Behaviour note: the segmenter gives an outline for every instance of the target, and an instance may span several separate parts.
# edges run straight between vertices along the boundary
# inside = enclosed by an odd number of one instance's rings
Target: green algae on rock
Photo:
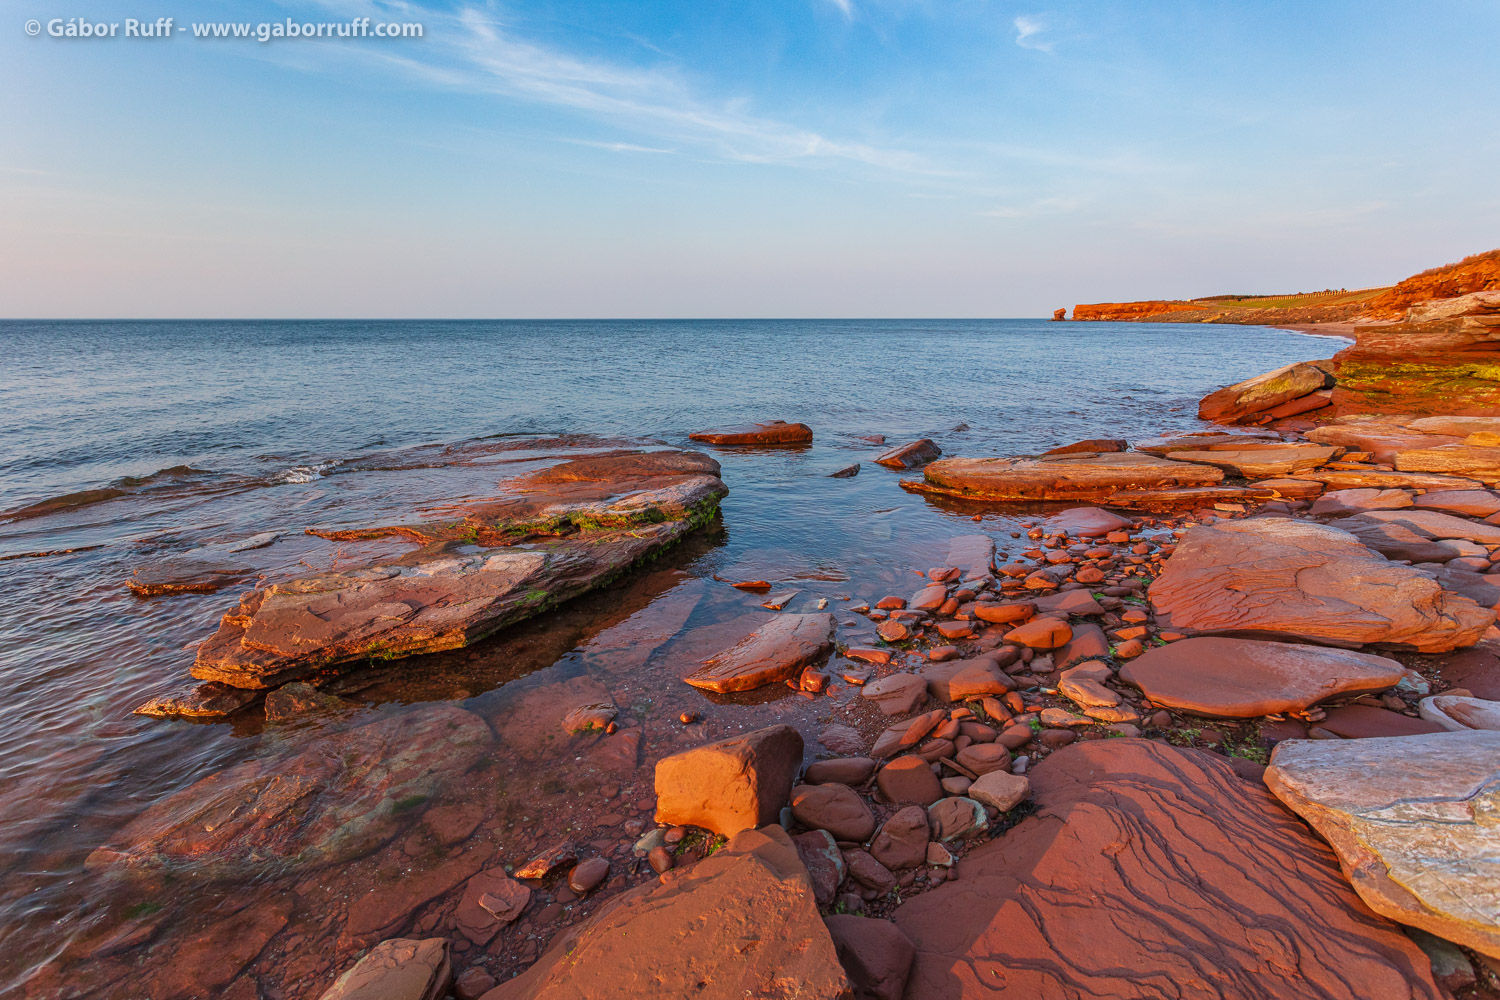
[[[373,531],[419,542],[419,550],[373,564],[275,583],[246,595],[199,650],[191,673],[197,678],[243,688],[270,688],[295,679],[322,679],[369,660],[389,660],[465,646],[609,581],[712,520],[726,491],[715,461],[694,451],[612,450],[535,469],[499,483],[500,495],[457,508],[459,518],[430,525],[402,525]]]

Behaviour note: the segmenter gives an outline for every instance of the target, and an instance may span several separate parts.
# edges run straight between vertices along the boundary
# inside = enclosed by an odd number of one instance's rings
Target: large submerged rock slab
[[[898,907],[893,920],[916,945],[917,955],[905,995],[910,1000],[992,997],[1235,1000],[1418,1000],[1436,1000],[1445,995],[1433,980],[1428,959],[1396,926],[1370,913],[1355,896],[1322,843],[1257,784],[1242,779],[1221,757],[1140,740],[1119,739],[1075,744],[1055,753],[1029,774],[1038,812],[960,861],[957,878]]]
[[[279,870],[314,867],[346,861],[375,849],[421,815],[419,806],[493,750],[493,734],[481,717],[453,706],[439,705],[397,714],[340,732],[320,734],[316,743],[292,755],[255,758],[214,773],[149,807],[86,860],[90,871],[177,872],[212,878],[258,877]]]
[[[1067,455],[1038,458],[963,458],[941,459],[926,466],[923,481],[903,481],[903,487],[980,500],[1100,500],[1122,490],[1214,485],[1224,479],[1224,472],[1211,466],[1181,462],[1137,452]]]
[[[197,678],[243,688],[266,688],[309,676],[334,674],[354,664],[461,647],[594,588],[674,542],[710,519],[726,491],[712,458],[691,452],[619,452],[583,457],[502,481],[499,495],[454,509],[455,518],[441,522],[325,533],[332,537],[402,536],[423,544],[419,550],[388,561],[271,584],[242,597],[239,607],[225,615],[218,632],[199,647],[192,673]]]
[[[1391,562],[1365,546],[1353,534],[1331,527],[1291,519],[1253,518],[1201,526],[1188,530],[1148,592],[1160,626],[1174,630],[1273,639],[1292,639],[1349,647],[1370,644],[1437,652],[1474,644],[1495,620],[1495,612],[1447,590],[1417,569]]]
[[[563,932],[528,970],[484,994],[482,1000],[633,1000],[646,997],[692,997],[701,1000],[794,1000],[852,1000],[853,993],[817,907],[811,882],[792,841],[777,825],[737,834],[725,849],[691,866],[620,894],[602,906],[590,919]]]
[[[1330,842],[1356,891],[1376,913],[1500,958],[1500,732],[1474,731],[1360,740],[1289,741],[1278,745],[1264,779],[1272,792]]]
[[[683,678],[689,685],[717,693],[744,691],[790,679],[807,666],[821,663],[832,652],[835,621],[831,612],[806,614],[787,614],[778,616],[735,645],[706,661],[704,665]]]
[[[1219,717],[1247,718],[1303,709],[1332,697],[1376,692],[1395,686],[1404,676],[1404,667],[1395,660],[1365,653],[1315,646],[1223,637],[1193,637],[1150,649],[1121,667],[1119,678],[1141,689],[1156,704],[1196,714]]]

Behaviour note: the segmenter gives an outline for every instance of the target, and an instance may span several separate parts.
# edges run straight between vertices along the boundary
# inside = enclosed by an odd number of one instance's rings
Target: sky
[[[983,0],[635,0],[621,3],[316,0],[9,0],[0,24],[0,317],[1024,317],[1091,301],[1369,287],[1500,245],[1500,0],[1084,3]],[[200,38],[193,22],[330,23],[420,23],[422,38]],[[82,11],[90,23],[119,23],[115,38],[50,37],[47,24]],[[175,19],[168,38],[125,38],[126,20]]]

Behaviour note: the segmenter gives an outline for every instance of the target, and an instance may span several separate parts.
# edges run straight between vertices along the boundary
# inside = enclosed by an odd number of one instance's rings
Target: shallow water
[[[811,735],[841,699],[804,700],[785,690],[714,701],[677,680],[700,659],[737,638],[760,601],[714,577],[793,580],[801,602],[906,592],[912,571],[941,561],[947,537],[976,530],[995,531],[1002,549],[1020,511],[942,505],[905,493],[861,436],[933,437],[949,455],[1025,454],[1087,436],[1137,437],[1193,425],[1197,398],[1213,388],[1290,362],[1329,356],[1341,343],[1260,328],[1016,321],[0,323],[0,511],[34,510],[0,523],[0,849],[6,872],[0,883],[0,994],[29,979],[32,995],[146,995],[118,970],[137,968],[147,983],[190,932],[264,899],[291,899],[289,920],[251,968],[265,989],[290,996],[328,981],[343,963],[326,919],[395,859],[415,869],[442,861],[383,853],[291,884],[273,873],[211,885],[125,886],[87,873],[83,859],[144,808],[230,762],[311,746],[322,732],[453,700],[491,721],[503,737],[490,787],[453,789],[454,798],[482,803],[486,819],[474,836],[511,862],[568,823],[606,843],[624,817],[649,814],[649,767],[602,776],[584,761],[590,748],[513,728],[550,685],[586,677],[605,686],[643,733],[643,759],[775,719],[795,722]],[[356,715],[275,727],[252,716],[212,724],[145,719],[130,710],[185,676],[196,644],[258,575],[275,580],[370,555],[364,544],[329,546],[302,529],[400,522],[431,503],[483,495],[495,468],[446,468],[444,446],[491,435],[578,432],[651,436],[681,446],[696,428],[768,418],[805,421],[816,430],[813,447],[794,451],[716,451],[728,486],[721,524],[618,584],[472,649],[410,661],[356,693]],[[234,564],[248,577],[217,593],[138,599],[124,587],[133,570],[184,557]],[[144,911],[162,915],[147,939],[95,960],[78,961],[78,943]],[[526,924],[506,955],[522,962],[546,929]],[[232,554],[228,546],[264,532],[280,533],[270,546]],[[826,478],[854,460],[865,463],[856,479]],[[841,642],[869,634],[864,623],[841,627]],[[681,727],[678,712],[701,711],[704,723]],[[319,950],[321,963],[272,961]]]

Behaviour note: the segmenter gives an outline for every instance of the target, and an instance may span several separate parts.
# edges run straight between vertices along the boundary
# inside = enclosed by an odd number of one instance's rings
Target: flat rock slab
[[[781,614],[729,649],[706,661],[704,665],[683,679],[692,686],[717,693],[744,691],[787,680],[807,666],[821,664],[832,651],[835,622],[832,613]]]
[[[738,834],[726,848],[692,866],[624,892],[608,901],[591,918],[564,931],[530,969],[484,994],[484,1000],[615,1000],[636,1000],[643,997],[693,997],[702,1000],[742,1000],[747,997],[787,1000],[845,1000],[853,993],[819,913],[811,882],[792,842],[778,826]]]
[[[1363,907],[1321,842],[1259,786],[1240,778],[1226,760],[1215,755],[1124,738],[1075,744],[1054,753],[1029,774],[1037,811],[998,838],[972,849],[959,865],[958,878],[900,905],[892,917],[917,947],[906,1000],[994,997],[1243,1000],[1274,997],[1280,1000],[1437,1000],[1443,996],[1424,954],[1398,929]]]
[[[1460,442],[1462,436],[1438,436],[1425,434],[1400,425],[1374,421],[1363,421],[1315,428],[1306,433],[1310,441],[1371,453],[1375,461],[1384,464],[1392,464],[1396,454],[1403,451]]]
[[[1398,471],[1454,474],[1490,483],[1500,482],[1500,447],[1462,443],[1455,443],[1429,448],[1400,451],[1395,456],[1394,463]]]
[[[1346,739],[1371,739],[1413,735],[1421,735],[1442,732],[1443,728],[1434,723],[1383,708],[1365,705],[1346,705],[1329,710],[1325,718],[1316,724],[1317,728]]]
[[[462,647],[600,585],[706,522],[726,492],[713,459],[695,452],[616,451],[567,461],[502,481],[499,496],[458,508],[456,521],[331,532],[333,538],[403,537],[423,544],[418,551],[384,562],[282,582],[246,594],[197,652],[192,676],[237,687],[265,688],[316,675],[333,675],[355,664]]]
[[[1464,696],[1448,695],[1437,695],[1423,698],[1418,707],[1420,716],[1425,720],[1436,724],[1449,731],[1458,732],[1475,730],[1500,731],[1500,702]]]
[[[1252,479],[1287,475],[1316,468],[1329,461],[1337,450],[1333,447],[1305,444],[1287,444],[1277,447],[1230,450],[1177,451],[1171,455],[1176,460],[1209,464],[1242,477]]]
[[[770,446],[803,445],[813,441],[813,431],[805,424],[775,420],[770,422],[740,425],[691,433],[689,439],[716,445],[751,445]]]
[[[903,470],[919,468],[941,456],[942,452],[939,446],[930,439],[923,438],[887,450],[873,460],[884,467]]]
[[[1200,400],[1198,414],[1200,419],[1224,423],[1231,423],[1325,388],[1332,384],[1332,378],[1321,368],[1305,361],[1289,365],[1218,390]]]
[[[995,543],[991,536],[980,534],[956,536],[950,540],[945,565],[960,569],[960,580],[974,580],[992,577],[994,573]]]
[[[1280,435],[1269,431],[1220,432],[1213,431],[1170,435],[1140,441],[1135,444],[1135,450],[1142,452],[1164,456],[1180,451],[1195,451],[1221,447],[1238,447],[1259,442],[1279,443],[1283,440]]]
[[[941,459],[926,466],[923,483],[904,482],[908,488],[976,499],[999,500],[1098,500],[1122,490],[1214,485],[1223,479],[1223,472],[1215,467],[1181,462],[1137,452],[1113,454],[1064,455],[1044,458],[963,458]]]
[[[1444,512],[1424,510],[1366,511],[1364,516],[1375,519],[1399,524],[1437,539],[1464,539],[1488,545],[1500,545],[1500,526],[1473,521]]]
[[[1435,510],[1472,517],[1485,518],[1500,514],[1500,497],[1488,490],[1442,490],[1428,492],[1414,498],[1413,505],[1420,508]]]
[[[1044,456],[1064,454],[1091,453],[1095,454],[1123,452],[1129,449],[1129,442],[1124,439],[1087,439],[1056,447],[1043,452]]]
[[[1381,691],[1396,685],[1404,675],[1404,666],[1388,658],[1341,649],[1255,640],[1218,637],[1192,637],[1149,650],[1120,668],[1120,678],[1140,689],[1156,704],[1186,712],[1217,717],[1246,718],[1300,710],[1333,697]]]
[[[447,938],[397,939],[382,941],[336,980],[319,1000],[438,1000],[446,995],[452,980]]]
[[[1456,553],[1424,533],[1419,533],[1401,523],[1380,520],[1367,516],[1374,511],[1330,521],[1329,526],[1351,533],[1364,544],[1389,559],[1416,562],[1445,562],[1455,557]]]
[[[1324,468],[1299,473],[1293,478],[1322,483],[1328,488],[1337,490],[1355,488],[1430,490],[1464,490],[1481,488],[1479,482],[1461,477],[1371,469],[1328,469]]]
[[[211,878],[259,877],[275,871],[311,868],[355,859],[381,845],[423,814],[419,807],[494,750],[493,734],[481,717],[453,706],[437,705],[399,714],[339,732],[318,734],[316,744],[296,754],[256,758],[214,773],[151,806],[87,858],[88,869],[178,873]]]
[[[1331,491],[1323,494],[1313,504],[1309,512],[1314,516],[1332,515],[1373,510],[1384,510],[1408,508],[1413,506],[1413,495],[1405,490],[1363,488]]]
[[[1500,732],[1465,732],[1353,741],[1290,741],[1278,745],[1264,779],[1272,792],[1330,842],[1356,891],[1375,912],[1494,957],[1500,957],[1500,793]]]
[[[1417,570],[1387,561],[1347,532],[1310,522],[1271,518],[1253,518],[1200,526],[1187,531],[1148,592],[1160,626],[1165,629],[1276,639],[1296,639],[1350,647],[1366,644],[1410,647],[1427,653],[1474,644],[1494,620],[1495,612],[1446,590]]]
[[[1066,534],[1071,537],[1084,538],[1100,537],[1117,530],[1128,530],[1135,524],[1131,519],[1097,507],[1076,507],[1048,517],[1043,523],[1044,531]]]

